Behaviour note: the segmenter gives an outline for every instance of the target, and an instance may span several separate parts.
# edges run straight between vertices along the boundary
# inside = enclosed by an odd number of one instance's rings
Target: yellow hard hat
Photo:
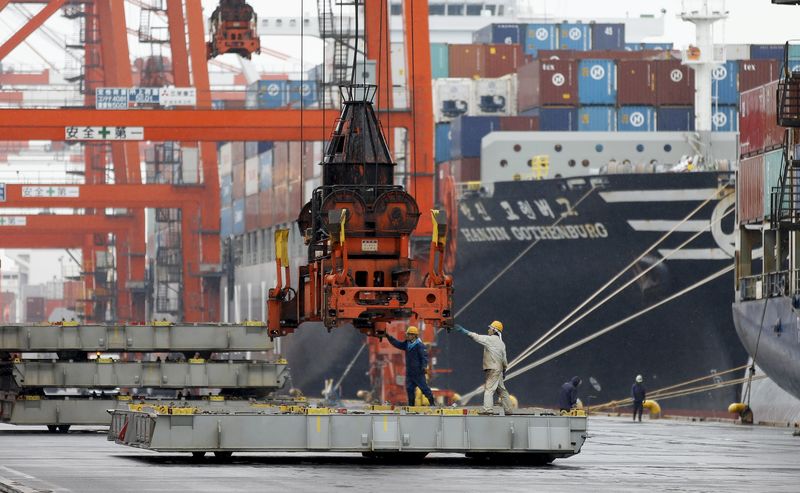
[[[419,335],[419,329],[415,326],[409,326],[406,331],[407,336],[409,334]]]
[[[498,332],[502,332],[504,327],[502,323],[500,321],[494,320],[489,326],[489,327],[498,331]]]

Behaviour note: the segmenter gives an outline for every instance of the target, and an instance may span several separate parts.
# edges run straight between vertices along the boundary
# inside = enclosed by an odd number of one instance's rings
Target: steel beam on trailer
[[[159,352],[212,351],[216,352],[231,351],[268,351],[274,347],[265,325],[211,324],[183,324],[164,325],[65,325],[51,326],[16,324],[0,326],[0,351],[13,352],[48,352],[66,350],[116,352]]]
[[[463,453],[528,454],[541,457],[547,462],[579,453],[587,435],[587,420],[585,416],[557,416],[549,413],[529,412],[507,416],[482,416],[449,409],[430,414],[383,412],[353,412],[341,413],[326,409],[308,409],[306,413],[281,414],[277,412],[223,414],[219,413],[199,413],[188,415],[171,415],[152,412],[114,411],[107,437],[120,444],[162,452],[234,452],[239,451],[262,452],[350,452],[395,454],[400,453]]]
[[[64,387],[73,388],[105,388],[128,387],[170,388],[174,389],[193,388],[274,389],[282,387],[287,376],[286,364],[244,361],[164,362],[108,361],[72,362],[33,360],[23,360],[9,364],[12,370],[10,378],[20,388]]]

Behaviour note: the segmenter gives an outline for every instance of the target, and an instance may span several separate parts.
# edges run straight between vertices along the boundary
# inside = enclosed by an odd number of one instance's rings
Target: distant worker
[[[635,382],[632,386],[631,392],[633,401],[633,420],[636,421],[638,412],[638,421],[642,422],[643,406],[644,402],[646,399],[646,389],[643,383],[643,379],[642,375],[636,375]]]
[[[575,376],[571,380],[564,383],[561,387],[559,399],[559,407],[562,412],[568,412],[576,407],[578,398],[577,393],[578,388],[582,382],[579,377]]]
[[[499,321],[493,321],[488,327],[488,335],[483,335],[472,332],[457,324],[455,330],[465,334],[484,347],[482,367],[485,375],[483,407],[481,414],[494,414],[494,393],[499,393],[502,406],[507,414],[512,414],[512,404],[507,390],[504,384],[505,372],[508,366],[505,344],[502,339],[503,324]]]
[[[426,381],[426,372],[428,365],[428,355],[424,344],[419,338],[419,329],[414,326],[409,326],[406,332],[406,341],[399,341],[387,333],[386,336],[389,342],[398,349],[405,351],[406,377],[406,388],[409,407],[415,405],[415,391],[418,387],[422,393],[428,400],[432,407],[435,403],[433,395]]]

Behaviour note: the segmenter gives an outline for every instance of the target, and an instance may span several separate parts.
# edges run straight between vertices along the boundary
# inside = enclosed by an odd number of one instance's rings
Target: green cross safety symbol
[[[4,225],[5,223],[5,218],[1,217],[0,218],[0,225]]]
[[[50,196],[52,197],[56,192],[57,191],[53,188],[51,187],[47,189],[46,193]]]
[[[98,132],[101,136],[103,139],[107,139],[108,137],[111,133],[112,132],[105,127],[101,127],[103,128]]]

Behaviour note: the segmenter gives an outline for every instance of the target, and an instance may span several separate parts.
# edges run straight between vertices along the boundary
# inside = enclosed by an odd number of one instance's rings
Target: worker
[[[509,395],[504,383],[505,372],[508,366],[505,344],[502,339],[503,324],[499,321],[493,321],[488,327],[488,335],[482,335],[469,331],[456,323],[455,330],[468,336],[484,347],[483,358],[483,369],[485,376],[483,405],[482,414],[494,414],[494,393],[499,393],[502,406],[506,414],[512,414],[512,406]]]
[[[574,376],[571,380],[566,382],[561,386],[559,402],[559,407],[562,412],[568,412],[576,407],[578,398],[577,395],[577,390],[582,382],[578,376]]]
[[[633,421],[635,422],[637,418],[637,412],[638,414],[638,421],[642,422],[643,406],[644,402],[646,399],[646,389],[643,383],[643,378],[641,374],[635,377],[635,382],[632,386],[631,391],[633,402]]]
[[[398,349],[405,351],[406,378],[406,388],[409,407],[415,405],[415,391],[418,387],[422,393],[428,400],[432,407],[435,401],[431,390],[426,381],[426,374],[428,366],[428,354],[424,344],[419,338],[419,329],[415,326],[409,326],[406,332],[406,341],[399,341],[387,333],[387,338],[392,345]]]

